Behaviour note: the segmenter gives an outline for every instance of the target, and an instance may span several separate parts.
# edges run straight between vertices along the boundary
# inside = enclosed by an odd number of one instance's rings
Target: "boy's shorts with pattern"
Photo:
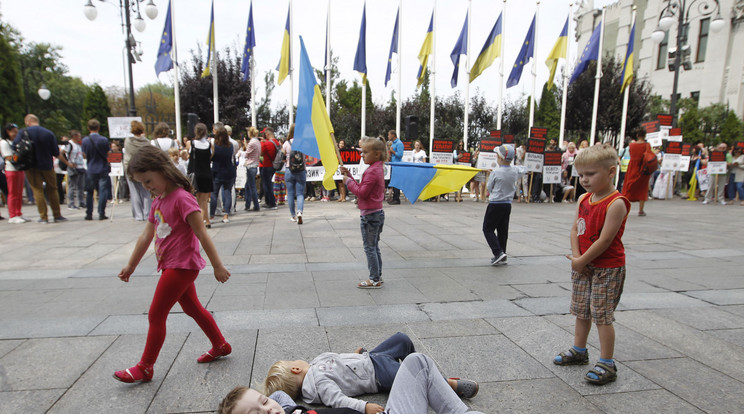
[[[581,319],[593,319],[596,325],[608,325],[614,322],[614,312],[619,302],[622,293],[626,271],[624,266],[616,268],[596,268],[592,266],[587,266],[587,271],[584,275],[572,271],[572,293],[570,309],[571,314]]]

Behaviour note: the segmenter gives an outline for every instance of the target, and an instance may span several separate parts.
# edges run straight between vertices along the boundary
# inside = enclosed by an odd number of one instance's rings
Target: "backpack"
[[[291,172],[300,172],[306,170],[305,163],[305,158],[303,153],[299,151],[294,150],[290,152],[289,163],[289,168]]]
[[[26,129],[23,128],[21,140],[13,146],[14,154],[12,155],[11,162],[17,171],[23,171],[34,167],[36,163],[34,144],[30,138]]]
[[[644,175],[650,175],[658,169],[658,160],[655,153],[652,151],[648,150],[644,152],[643,157],[641,163],[641,173]]]
[[[280,146],[274,141],[271,141],[274,146],[275,146],[276,150],[275,158],[274,159],[272,163],[272,166],[274,170],[281,170],[284,164],[285,160],[285,155],[282,151]]]

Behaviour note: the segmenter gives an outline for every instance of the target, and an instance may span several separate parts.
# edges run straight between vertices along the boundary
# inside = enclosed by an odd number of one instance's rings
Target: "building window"
[[[710,18],[705,18],[700,21],[700,29],[698,39],[696,59],[696,63],[704,62],[707,48],[707,44],[709,32],[710,22]]]
[[[665,34],[663,41],[659,44],[658,48],[658,52],[657,63],[656,68],[657,70],[666,68],[667,57],[668,51],[668,37],[669,33],[668,30]]]
[[[690,93],[691,100],[692,99],[696,102],[696,106],[698,102],[699,103],[700,96],[700,92],[698,91],[694,91]]]

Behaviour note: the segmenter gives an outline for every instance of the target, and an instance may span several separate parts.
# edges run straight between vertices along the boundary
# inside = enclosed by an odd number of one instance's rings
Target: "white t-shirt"
[[[177,141],[174,139],[166,137],[162,138],[158,138],[154,139],[151,141],[153,146],[155,146],[160,147],[163,151],[167,152],[170,148],[174,148],[172,147],[178,148]]]
[[[4,159],[13,155],[14,153],[9,140],[4,139],[0,139],[0,153]],[[11,162],[5,160],[5,171],[17,171]]]
[[[417,152],[414,149],[413,154],[413,162],[416,163],[424,163],[426,160],[426,153],[423,149]]]

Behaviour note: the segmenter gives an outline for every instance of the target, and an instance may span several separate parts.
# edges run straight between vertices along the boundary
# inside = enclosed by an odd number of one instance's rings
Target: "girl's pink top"
[[[362,215],[367,215],[382,210],[385,191],[383,165],[382,161],[377,161],[368,167],[363,174],[360,182],[358,183],[352,178],[346,180],[346,184],[349,190],[357,196],[358,200],[358,207]]]
[[[200,254],[200,248],[198,239],[187,221],[188,215],[195,212],[202,212],[194,196],[182,188],[178,188],[163,198],[156,196],[153,200],[148,220],[156,226],[155,248],[159,271],[165,269],[179,269],[200,270],[204,268],[206,263]]]

